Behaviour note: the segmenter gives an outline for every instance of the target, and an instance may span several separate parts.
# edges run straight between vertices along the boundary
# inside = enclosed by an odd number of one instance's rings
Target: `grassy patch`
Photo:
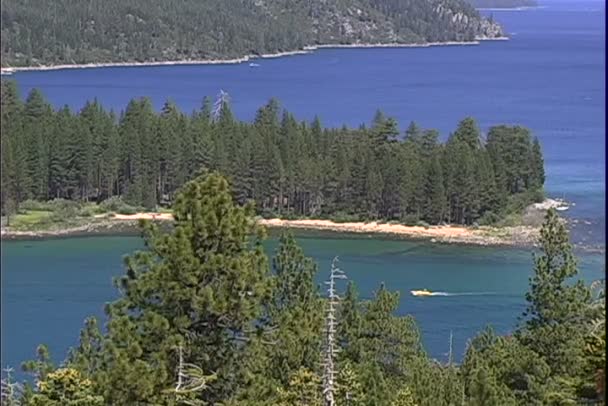
[[[37,229],[43,226],[50,225],[54,222],[53,219],[53,212],[44,210],[28,210],[13,216],[10,219],[10,226],[16,229],[23,230]]]

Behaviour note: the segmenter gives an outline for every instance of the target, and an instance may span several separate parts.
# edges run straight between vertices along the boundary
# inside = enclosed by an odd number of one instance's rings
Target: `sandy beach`
[[[83,64],[47,65],[20,67],[4,67],[0,68],[0,74],[7,75],[20,71],[42,71],[72,69],[85,69],[111,67],[141,67],[162,66],[185,65],[205,65],[228,64],[238,64],[252,61],[258,59],[265,59],[306,54],[313,52],[319,49],[346,48],[420,48],[442,46],[480,45],[480,41],[508,40],[508,37],[498,37],[496,38],[478,38],[474,41],[460,42],[441,42],[405,44],[401,43],[353,44],[326,44],[306,46],[302,49],[298,50],[258,55],[247,55],[239,58],[225,59],[189,60],[163,61],[137,62],[106,62]]]
[[[314,219],[285,220],[281,219],[264,219],[258,218],[258,223],[269,228],[314,230],[345,233],[388,235],[401,238],[424,239],[439,243],[455,243],[488,246],[492,245],[513,246],[535,246],[538,235],[538,227],[524,226],[495,228],[491,227],[437,226],[431,226],[427,227],[375,222],[357,222],[339,223],[328,220]],[[94,215],[95,220],[89,224],[77,227],[63,229],[34,231],[21,231],[2,228],[2,239],[19,239],[61,237],[76,235],[121,233],[136,230],[138,221],[142,219],[163,222],[171,221],[173,217],[171,213],[138,213],[131,215]]]

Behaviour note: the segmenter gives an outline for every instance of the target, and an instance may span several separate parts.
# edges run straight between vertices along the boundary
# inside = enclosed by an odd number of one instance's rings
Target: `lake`
[[[382,282],[388,289],[401,291],[399,314],[412,314],[419,324],[427,351],[435,358],[445,362],[452,331],[455,358],[459,359],[464,351],[466,341],[489,323],[501,334],[512,330],[525,305],[524,298],[532,268],[531,252],[524,250],[457,246],[360,236],[319,233],[299,233],[297,238],[307,256],[313,257],[319,265],[318,282],[327,278],[331,261],[338,254],[340,266],[357,285],[362,297],[369,298]],[[63,360],[69,346],[77,345],[79,332],[85,318],[90,315],[103,316],[103,305],[117,297],[117,292],[112,285],[112,278],[123,274],[122,256],[144,247],[140,238],[123,236],[56,239],[41,241],[18,241],[2,242],[2,364],[14,366],[34,356],[36,346],[43,342],[48,344],[56,360]],[[580,261],[582,276],[589,281],[603,277],[603,259],[601,255],[582,254]],[[410,290],[423,289],[445,292],[450,295],[424,298],[411,296]],[[277,240],[273,238],[265,245],[270,256],[275,251]]]
[[[520,124],[528,127],[541,139],[546,159],[548,194],[576,203],[566,214],[577,221],[572,232],[576,242],[605,247],[605,157],[604,2],[583,0],[544,2],[542,8],[519,11],[493,11],[494,16],[512,36],[510,41],[484,42],[478,46],[455,46],[426,48],[326,49],[306,55],[258,61],[261,66],[252,70],[247,64],[233,65],[112,68],[15,73],[15,77],[23,95],[34,87],[40,88],[54,106],[82,107],[85,101],[96,97],[108,108],[123,109],[131,97],[150,96],[157,109],[170,97],[186,112],[200,107],[203,96],[215,96],[221,88],[230,94],[233,111],[240,119],[251,120],[257,108],[274,96],[300,118],[311,119],[317,114],[325,125],[356,125],[370,121],[377,108],[397,118],[404,129],[412,119],[424,127],[437,128],[445,139],[463,117],[474,116],[484,132],[493,124]],[[332,256],[341,255],[342,265],[366,297],[384,280],[390,289],[402,291],[400,312],[414,314],[423,332],[425,344],[433,357],[445,360],[450,330],[454,335],[454,350],[461,355],[467,339],[489,322],[504,334],[513,328],[524,304],[523,296],[532,267],[530,252],[510,249],[441,246],[428,243],[319,235],[300,238],[307,254],[318,260],[325,276]],[[90,314],[102,315],[103,304],[116,296],[110,278],[121,274],[121,256],[142,246],[136,237],[96,237],[75,239],[2,243],[2,363],[16,366],[21,360],[33,356],[36,343],[48,342],[56,359],[62,359],[68,346],[75,344],[84,318]],[[582,271],[587,280],[603,277],[604,259],[602,255],[581,254]],[[407,293],[418,288],[445,291],[456,295],[443,297],[415,298]]]

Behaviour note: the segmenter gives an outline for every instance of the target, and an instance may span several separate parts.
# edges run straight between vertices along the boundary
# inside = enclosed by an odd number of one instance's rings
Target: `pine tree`
[[[10,215],[17,212],[19,203],[24,200],[32,184],[27,171],[25,136],[23,125],[23,104],[20,100],[18,91],[15,81],[0,81],[0,137],[1,181],[0,194],[2,211],[7,217],[7,225],[10,225]]]
[[[443,173],[438,154],[435,154],[430,163],[426,175],[426,180],[425,189],[426,201],[424,215],[426,221],[432,224],[437,224],[444,220],[445,216],[446,197],[444,187]]]
[[[469,390],[470,393],[468,401],[471,406],[488,406],[492,405],[505,404],[503,399],[503,403],[498,403],[499,401],[496,386],[497,384],[493,376],[489,375],[487,371],[483,368],[474,371],[474,377]]]
[[[28,96],[24,108],[24,144],[26,164],[26,175],[29,179],[30,187],[28,191],[28,197],[32,198],[45,200],[47,198],[48,162],[48,155],[49,151],[47,141],[49,134],[53,127],[53,113],[51,107],[37,89],[33,89]]]
[[[544,185],[545,179],[544,162],[542,154],[539,140],[535,136],[533,143],[531,151],[530,163],[531,169],[531,179],[530,184],[532,188],[540,188]]]
[[[93,384],[89,379],[83,378],[77,370],[62,368],[49,373],[44,380],[38,382],[38,391],[32,397],[28,404],[35,406],[78,406],[82,405],[93,406],[101,406],[105,404],[103,397],[94,394]]]
[[[91,374],[100,387],[107,402],[118,405],[128,405],[140,402],[166,402],[171,395],[164,390],[173,386],[175,365],[174,347],[184,345],[190,352],[186,361],[210,372],[217,373],[218,379],[200,396],[204,401],[216,402],[236,392],[242,382],[244,371],[240,370],[239,358],[246,349],[247,335],[256,332],[254,321],[260,317],[262,306],[269,298],[268,264],[260,242],[264,232],[253,221],[253,206],[239,207],[233,204],[227,182],[216,173],[187,183],[174,203],[175,228],[171,234],[162,234],[155,225],[147,224],[144,229],[145,240],[149,251],[140,252],[127,259],[127,274],[117,282],[123,296],[107,308],[109,320],[102,348],[102,365]]]
[[[339,365],[340,367],[337,382],[337,389],[336,404],[339,406],[356,406],[363,405],[363,401],[365,397],[365,391],[360,381],[360,373],[356,370],[351,362],[346,360]]]
[[[456,141],[461,142],[465,144],[472,150],[476,150],[480,148],[481,144],[481,136],[480,131],[475,120],[470,117],[468,117],[460,121],[456,130],[453,135],[453,137]]]
[[[534,255],[534,274],[530,281],[530,290],[525,294],[528,305],[523,315],[522,328],[518,333],[521,341],[544,358],[554,374],[574,377],[580,374],[584,336],[583,334],[584,316],[590,302],[590,292],[581,280],[574,282],[569,281],[578,274],[577,266],[565,225],[559,218],[555,210],[551,209],[547,213],[541,232],[540,242],[541,248],[540,255]]]
[[[319,363],[319,355],[321,351],[322,312],[323,306],[318,290],[314,283],[314,278],[317,272],[316,264],[309,258],[305,257],[303,252],[291,234],[283,234],[280,239],[279,246],[273,260],[273,268],[275,272],[273,297],[269,307],[270,324],[278,330],[272,336],[276,342],[271,349],[271,365],[270,375],[279,381],[284,381],[292,373],[303,367],[314,371]]]
[[[321,406],[323,405],[320,388],[320,379],[318,375],[306,369],[302,368],[291,376],[287,389],[279,389],[279,395],[278,406]]]
[[[406,386],[398,390],[390,404],[390,406],[417,406],[412,394],[411,390]]]

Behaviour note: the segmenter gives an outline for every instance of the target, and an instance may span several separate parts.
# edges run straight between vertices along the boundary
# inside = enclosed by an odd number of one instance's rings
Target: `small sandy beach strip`
[[[364,233],[398,234],[401,235],[414,235],[431,238],[436,237],[441,238],[470,236],[473,231],[464,227],[450,226],[429,226],[428,228],[420,226],[409,226],[398,224],[392,224],[372,222],[366,223],[360,222],[338,223],[328,220],[317,220],[305,219],[299,220],[263,219],[258,222],[269,227],[294,228],[301,228],[347,232]]]
[[[412,238],[429,239],[433,242],[470,244],[475,245],[484,245],[535,246],[538,236],[538,228],[524,226],[499,228],[485,227],[473,228],[461,226],[431,226],[427,227],[373,222],[364,223],[362,222],[338,223],[328,220],[315,220],[307,219],[297,220],[263,219],[259,223],[272,228],[293,228],[351,233],[374,234],[381,234]]]
[[[170,213],[138,213],[131,215],[116,214],[111,218],[118,220],[128,220],[133,221],[142,219],[149,220],[160,220],[164,221],[169,220],[173,220],[173,215]],[[105,214],[100,216],[94,216],[97,217],[105,217]]]
[[[396,237],[425,239],[439,243],[454,243],[487,246],[491,245],[514,246],[535,246],[538,236],[538,228],[525,226],[496,228],[488,227],[481,227],[477,228],[460,226],[408,226],[400,224],[393,224],[373,222],[357,222],[339,223],[328,220],[301,219],[297,220],[267,219],[258,219],[259,224],[272,228],[303,229],[347,233],[389,235]],[[141,219],[164,222],[173,220],[173,215],[169,213],[137,213],[130,215],[119,214],[109,215],[95,215],[95,221],[83,226],[56,230],[36,231],[22,231],[2,229],[2,238],[12,239],[17,238],[41,238],[88,234],[111,234],[120,230],[132,230],[137,229],[137,222]]]

